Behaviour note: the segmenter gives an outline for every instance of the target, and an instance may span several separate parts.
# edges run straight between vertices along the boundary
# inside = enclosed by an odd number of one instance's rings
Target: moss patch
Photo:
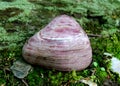
[[[102,86],[105,81],[109,79],[113,82],[120,83],[120,77],[109,69],[110,63],[107,59],[110,59],[102,54],[105,52],[111,53],[120,60],[120,49],[119,45],[120,41],[120,33],[119,35],[120,29],[119,31],[120,25],[120,13],[119,8],[120,10],[119,0],[114,1],[112,0],[103,0],[101,1],[95,0],[49,0],[51,1],[45,0],[10,0],[10,2],[7,1],[9,0],[1,0],[0,3],[0,76],[0,85],[11,86],[15,86],[19,85],[23,86],[26,84],[22,81],[24,81],[30,86],[37,86],[35,85],[42,86],[58,86],[62,85],[75,86],[79,85],[80,86],[87,86],[79,81],[81,79],[89,79],[93,81],[99,85],[100,86]],[[23,58],[22,55],[22,48],[26,40],[38,31],[49,23],[51,19],[60,14],[66,14],[72,16],[77,20],[87,33],[87,34],[100,35],[100,37],[89,37],[90,39],[93,51],[93,61],[90,66],[86,69],[81,71],[63,72],[52,70],[45,69],[38,66],[33,66],[34,68],[32,72],[25,78],[23,80],[15,78],[13,75],[10,69],[10,68],[14,61],[19,60],[17,59]]]

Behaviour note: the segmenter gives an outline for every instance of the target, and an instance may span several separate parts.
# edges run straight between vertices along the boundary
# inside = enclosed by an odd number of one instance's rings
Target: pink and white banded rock
[[[27,41],[23,48],[23,56],[26,61],[32,64],[35,64],[49,68],[50,68],[62,71],[63,71],[82,70],[89,66],[92,60],[92,51],[91,47],[90,42],[87,35],[77,22],[76,23],[75,19],[66,15],[61,15],[52,20],[47,26],[38,32]]]

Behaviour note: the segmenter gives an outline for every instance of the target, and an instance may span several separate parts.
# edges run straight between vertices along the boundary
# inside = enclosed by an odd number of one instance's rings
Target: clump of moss
[[[119,42],[120,44],[119,36],[118,36],[115,34],[113,34],[110,39],[107,39],[106,37],[106,51],[112,54],[119,59],[120,59],[120,53],[119,55],[120,49]]]
[[[0,1],[0,19],[1,17],[5,19],[1,20],[4,21],[2,20],[6,21],[10,21],[11,22],[17,20],[23,21],[27,21],[30,19],[28,17],[32,9],[34,9],[35,6],[31,3],[26,0],[15,0],[11,2],[6,2]],[[7,14],[7,16],[3,15],[6,14]],[[8,17],[9,18],[4,18],[4,17]]]
[[[41,74],[43,74],[35,70],[28,75],[30,76],[27,76],[27,81],[29,86],[36,86],[36,85],[40,86],[44,86],[45,82],[44,84],[44,79]]]
[[[79,82],[80,85],[80,80],[84,77],[81,75],[77,75],[76,71],[74,71],[66,73],[59,72],[53,71],[55,72],[50,71],[49,72],[48,76],[51,83],[50,84],[54,86],[58,86],[63,85],[73,84]]]

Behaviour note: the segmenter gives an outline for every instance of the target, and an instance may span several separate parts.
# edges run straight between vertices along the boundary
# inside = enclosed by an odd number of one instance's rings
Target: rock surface
[[[118,73],[120,77],[120,60],[115,57],[112,57],[111,62],[111,70],[114,72]]]
[[[62,15],[55,18],[44,28],[38,32],[28,40],[25,44],[23,48],[23,56],[26,61],[32,64],[35,64],[46,67],[46,68],[50,68],[62,71],[63,71],[82,70],[89,66],[92,60],[92,50],[90,44],[90,42],[87,35],[77,22],[76,23],[75,19],[66,15]]]
[[[32,68],[31,65],[28,64],[22,61],[18,61],[14,62],[10,69],[11,69],[15,77],[16,76],[18,78],[23,78],[27,76],[29,72]]]

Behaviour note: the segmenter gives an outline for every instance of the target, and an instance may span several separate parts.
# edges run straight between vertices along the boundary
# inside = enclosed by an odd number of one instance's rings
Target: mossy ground
[[[110,59],[102,54],[105,52],[107,52],[112,54],[116,57],[120,59],[120,44],[119,46],[120,40],[120,10],[119,1],[107,0],[100,0],[102,1],[94,0],[49,0],[51,1],[43,0],[22,0],[22,3],[16,2],[21,0],[1,0],[2,4],[0,4],[1,9],[0,10],[0,86],[25,86],[27,84],[30,86],[58,86],[62,85],[67,86],[87,86],[79,81],[81,80],[79,79],[86,79],[94,81],[96,83],[100,86],[104,85],[104,84],[106,80],[111,81],[116,84],[112,85],[114,86],[120,84],[120,78],[118,74],[114,73],[109,69],[110,63],[107,59]],[[86,69],[81,71],[63,72],[52,70],[42,68],[38,66],[33,66],[33,71],[31,71],[29,75],[23,79],[19,79],[15,77],[14,76],[10,69],[10,68],[14,61],[24,58],[22,56],[22,48],[26,40],[50,22],[50,20],[56,16],[57,16],[61,14],[66,14],[74,17],[81,25],[89,36],[91,43],[91,44],[93,51],[93,60],[90,66]],[[13,4],[16,3],[18,4]],[[92,33],[92,38],[91,36]]]

